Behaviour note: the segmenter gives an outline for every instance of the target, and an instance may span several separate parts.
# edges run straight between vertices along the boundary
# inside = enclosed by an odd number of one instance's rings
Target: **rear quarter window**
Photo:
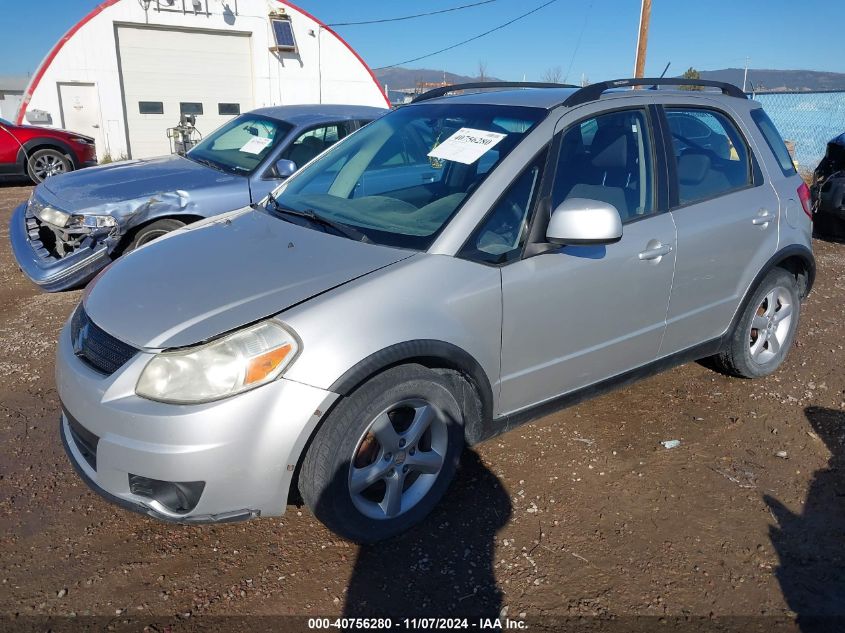
[[[762,108],[759,108],[751,111],[751,116],[762,134],[775,157],[782,171],[785,176],[791,176],[797,173],[791,157],[787,148],[780,134],[772,121]]]

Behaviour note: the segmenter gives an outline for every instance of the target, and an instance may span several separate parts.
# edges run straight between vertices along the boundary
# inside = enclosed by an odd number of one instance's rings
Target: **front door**
[[[652,136],[651,117],[645,109],[630,109],[595,115],[574,123],[572,114],[558,125],[562,139],[552,192],[552,209],[569,198],[595,199],[615,205],[623,222],[623,237],[619,242],[603,246],[566,246],[557,251],[516,261],[502,268],[503,318],[500,414],[512,413],[643,365],[655,359],[663,336],[675,261],[675,230],[672,218],[657,194],[654,152],[660,149]]]
[[[95,139],[96,148],[99,156],[103,156],[109,152],[104,144],[97,86],[93,84],[59,83],[59,89],[62,124],[63,128]]]

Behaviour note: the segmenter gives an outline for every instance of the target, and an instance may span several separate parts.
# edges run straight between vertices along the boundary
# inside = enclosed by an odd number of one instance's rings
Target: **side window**
[[[762,108],[751,111],[751,116],[757,125],[771,150],[775,156],[779,164],[784,175],[789,176],[795,175],[797,172],[788,149],[776,127],[770,118]]]
[[[653,173],[653,159],[648,122],[643,110],[627,110],[604,114],[573,125],[563,133],[552,198],[553,209],[569,198],[585,198],[609,203],[617,209],[623,222],[634,220],[655,213]]]
[[[300,168],[335,143],[342,137],[340,127],[336,124],[311,129],[303,133],[284,151],[282,158],[290,160]]]
[[[528,231],[529,213],[538,192],[547,152],[543,151],[540,157],[533,162],[511,185],[507,191],[499,200],[461,250],[459,256],[467,259],[497,264],[505,263],[519,257]]]
[[[689,108],[666,108],[666,115],[669,125],[677,166],[679,201],[682,205],[715,197],[751,185],[753,181],[748,146],[736,126],[726,115],[713,110]]]

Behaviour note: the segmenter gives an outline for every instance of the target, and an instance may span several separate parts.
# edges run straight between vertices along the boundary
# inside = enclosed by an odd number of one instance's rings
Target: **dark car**
[[[845,132],[830,141],[827,145],[826,154],[815,171],[813,184],[811,190],[815,207],[815,226],[818,234],[840,238],[845,236]]]
[[[82,286],[114,259],[184,225],[261,201],[284,179],[339,140],[388,111],[380,108],[344,105],[293,105],[264,108],[243,114],[211,133],[184,156],[178,155],[119,162],[63,176],[38,185],[29,201],[16,209],[10,223],[10,236],[13,252],[22,271],[45,291],[57,291]]]
[[[0,178],[27,176],[37,184],[49,177],[98,164],[94,139],[74,132],[34,126],[16,125],[4,119],[0,119]]]

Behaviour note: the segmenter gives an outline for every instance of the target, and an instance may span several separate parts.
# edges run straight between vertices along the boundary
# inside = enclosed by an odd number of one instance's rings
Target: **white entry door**
[[[165,131],[177,125],[181,114],[196,114],[196,128],[205,136],[237,115],[253,108],[253,76],[251,39],[248,35],[218,31],[201,31],[129,26],[118,26],[120,65],[131,158],[144,158],[170,153],[170,144]]]
[[[78,133],[95,139],[98,157],[102,157],[108,152],[108,148],[104,146],[104,141],[97,85],[88,83],[59,83],[58,88],[60,97],[61,119],[62,127],[66,130]]]

